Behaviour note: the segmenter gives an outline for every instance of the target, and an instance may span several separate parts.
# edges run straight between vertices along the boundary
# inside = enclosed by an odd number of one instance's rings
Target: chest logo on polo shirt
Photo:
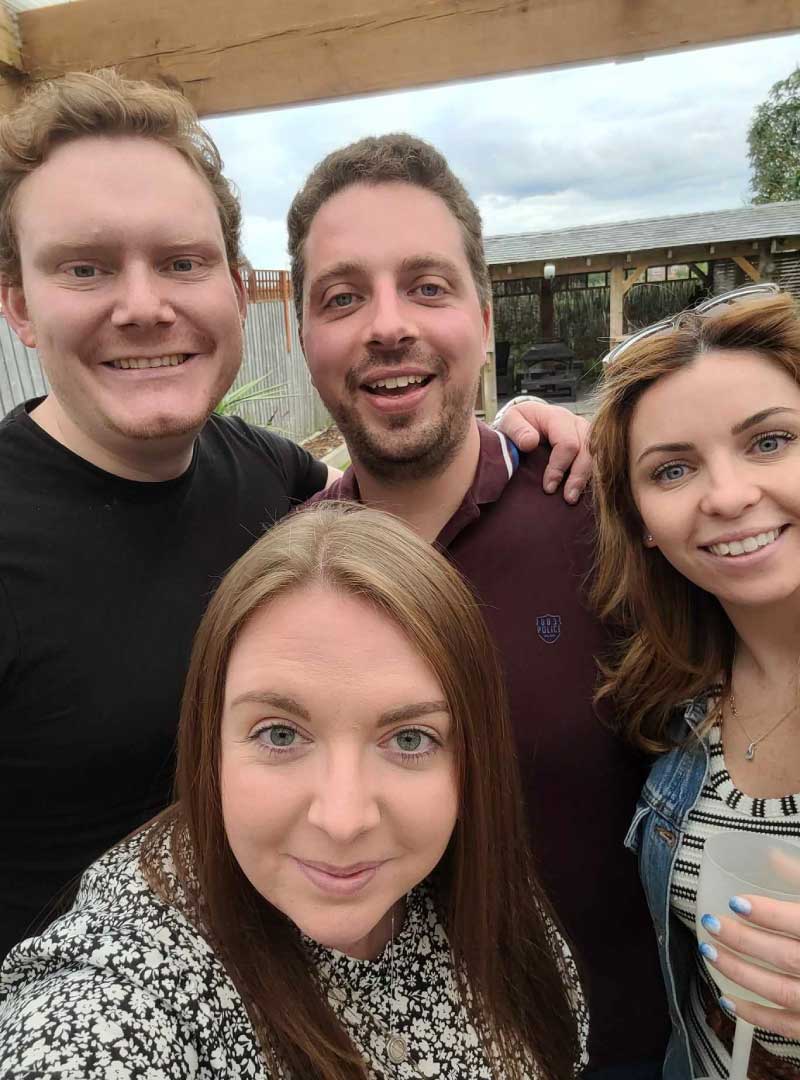
[[[561,615],[541,615],[536,617],[536,627],[538,635],[545,643],[550,644],[557,642],[561,634]]]

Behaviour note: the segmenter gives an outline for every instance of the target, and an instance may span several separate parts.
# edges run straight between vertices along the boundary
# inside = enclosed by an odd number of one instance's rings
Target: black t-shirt
[[[224,573],[270,525],[325,484],[326,468],[291,442],[238,420],[212,416],[198,437],[189,469],[177,479],[150,484],[122,479],[93,466],[55,441],[28,416],[32,401],[0,421],[0,955],[62,907],[76,878],[99,854],[165,806],[170,799],[179,702],[194,633],[210,596]]]

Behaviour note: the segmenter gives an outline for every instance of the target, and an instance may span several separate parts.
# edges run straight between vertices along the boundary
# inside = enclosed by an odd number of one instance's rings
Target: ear
[[[230,270],[236,296],[237,304],[243,324],[247,314],[248,305],[247,292],[239,268],[231,267]]]
[[[35,331],[28,312],[26,299],[22,285],[13,285],[3,280],[0,284],[0,298],[3,313],[7,321],[24,345],[30,348],[36,348],[36,340]]]
[[[492,309],[489,303],[482,310],[482,316],[483,332],[482,330],[484,353],[486,352],[490,343],[490,336],[492,328]]]

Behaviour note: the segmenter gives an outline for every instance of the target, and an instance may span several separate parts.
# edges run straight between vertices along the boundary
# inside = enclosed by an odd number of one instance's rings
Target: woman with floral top
[[[75,907],[39,937],[21,943],[8,956],[0,984],[0,1075],[75,1076],[87,1080],[180,1080],[221,1076],[307,1080],[432,1077],[564,1080],[574,1074],[585,1050],[586,1018],[574,965],[531,872],[499,668],[475,601],[450,565],[397,520],[361,507],[326,505],[286,519],[250,550],[221,583],[197,634],[184,698],[178,748],[177,803],[153,823],[103,856],[85,873]]]
[[[609,353],[593,431],[599,530],[595,595],[602,613],[623,623],[628,639],[605,667],[601,694],[612,696],[635,744],[657,754],[627,840],[639,853],[641,874],[656,927],[674,1027],[664,1070],[665,1080],[683,1080],[691,1076],[728,1077],[735,1013],[756,1026],[749,1076],[763,1080],[800,1078],[800,904],[748,896],[731,898],[728,912],[697,912],[698,869],[706,839],[716,833],[736,831],[800,839],[800,321],[792,298],[770,285],[743,288],[638,332]],[[704,962],[783,1009],[722,997]],[[698,914],[715,941],[699,954],[694,924]],[[748,957],[775,965],[782,974],[752,964]]]

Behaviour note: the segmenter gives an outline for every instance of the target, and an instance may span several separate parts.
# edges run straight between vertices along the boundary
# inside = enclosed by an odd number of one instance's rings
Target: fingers
[[[577,502],[584,491],[591,477],[592,471],[592,460],[586,441],[584,441],[573,461],[565,485],[564,497],[566,501],[573,504]],[[543,486],[547,492],[556,490],[564,471],[558,458],[559,446],[554,446],[550,459],[544,473]]]
[[[800,994],[800,940],[790,936],[782,936],[784,932],[790,934],[797,928],[791,926],[789,917],[783,916],[783,933],[779,935],[766,929],[761,929],[745,921],[731,917],[716,919],[712,916],[704,915],[702,919],[703,926],[713,938],[715,944],[781,969],[788,974],[797,977],[797,987]],[[799,904],[770,901],[784,908],[799,908]],[[720,958],[724,954],[720,948]],[[773,929],[782,929],[777,925]]]
[[[588,483],[591,473],[591,459],[588,452],[589,423],[582,417],[561,406],[532,401],[515,405],[501,418],[500,429],[524,452],[529,452],[537,447],[541,438],[546,440],[553,449],[543,477],[543,488],[549,493],[554,492],[568,474],[564,495],[567,502],[576,503]]]
[[[732,898],[731,907],[746,923],[739,920],[725,920],[741,926],[748,924],[758,926],[781,933],[792,935],[800,939],[800,902],[780,900],[749,894]]]
[[[499,423],[500,430],[523,452],[531,452],[538,447],[540,440],[539,426],[527,418],[529,411],[537,407],[532,403],[519,406],[515,406],[502,416]]]
[[[800,1013],[771,1008],[736,997],[725,997],[719,1001],[727,1010],[756,1027],[784,1037],[790,1039],[800,1039]]]

